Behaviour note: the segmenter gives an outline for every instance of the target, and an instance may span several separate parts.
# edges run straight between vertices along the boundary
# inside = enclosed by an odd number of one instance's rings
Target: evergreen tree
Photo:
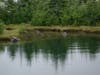
[[[96,25],[100,23],[100,0],[0,0],[0,21],[1,19],[4,23],[9,24],[13,24],[28,23],[32,23],[34,25]]]

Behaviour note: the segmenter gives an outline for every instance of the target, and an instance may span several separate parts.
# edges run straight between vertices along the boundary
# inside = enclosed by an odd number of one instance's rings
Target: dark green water
[[[47,38],[43,37],[43,39],[37,38],[38,39],[33,39],[33,41],[20,44],[1,45],[0,46],[0,75],[100,75],[100,39],[99,37],[87,36],[66,36],[68,37],[56,36],[58,37]]]

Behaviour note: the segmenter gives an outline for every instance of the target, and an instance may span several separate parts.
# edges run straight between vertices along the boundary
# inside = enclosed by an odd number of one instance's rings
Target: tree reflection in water
[[[91,57],[89,58],[95,59],[96,55],[96,54],[100,52],[100,39],[95,37],[79,36],[67,36],[66,38],[62,37],[52,38],[44,39],[40,39],[34,40],[31,42],[26,43],[22,44],[13,44],[8,46],[7,50],[9,55],[12,59],[16,59],[17,53],[20,54],[20,58],[24,57],[27,60],[28,64],[32,65],[31,64],[32,60],[33,62],[33,58],[37,58],[38,59],[39,54],[42,54],[43,58],[48,61],[49,60],[51,60],[54,64],[56,68],[56,70],[59,64],[64,65],[65,61],[68,59],[68,55],[74,53],[74,49],[77,48],[78,51],[79,49],[80,54],[84,54],[87,55],[87,54]],[[0,48],[0,53],[6,50],[5,49],[4,47],[6,47],[1,45]],[[76,44],[78,45],[75,45]]]

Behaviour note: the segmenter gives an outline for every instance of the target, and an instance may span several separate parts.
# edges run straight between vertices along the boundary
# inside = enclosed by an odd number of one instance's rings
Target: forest
[[[7,24],[5,25],[12,24],[21,24],[25,23],[26,24],[30,24],[36,26],[50,26],[54,25],[63,26],[70,26],[68,25],[77,26],[95,26],[100,24],[100,0],[0,0],[0,25],[3,24]]]

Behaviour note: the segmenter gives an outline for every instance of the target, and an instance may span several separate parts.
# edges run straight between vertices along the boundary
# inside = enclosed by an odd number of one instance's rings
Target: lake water
[[[100,39],[99,37],[87,36],[69,36],[65,37],[59,36],[57,37],[47,38],[43,37],[43,39],[37,38],[38,39],[34,39],[30,42],[27,42],[19,44],[1,45],[0,46],[0,75],[100,75]]]

